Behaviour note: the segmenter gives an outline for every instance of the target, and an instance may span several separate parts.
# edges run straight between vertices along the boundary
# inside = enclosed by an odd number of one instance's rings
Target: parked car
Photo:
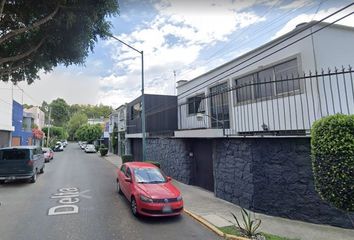
[[[81,142],[80,148],[83,150],[84,150],[87,144],[87,142]]]
[[[3,182],[9,180],[28,179],[32,183],[36,182],[38,173],[44,173],[45,162],[41,147],[35,146],[19,146],[17,147],[12,147],[4,148],[0,149],[0,181]]]
[[[61,140],[61,142],[63,145],[63,147],[66,147],[68,143],[67,140]]]
[[[118,193],[123,194],[130,202],[132,214],[136,216],[142,215],[149,216],[172,216],[181,214],[183,210],[183,200],[180,191],[172,183],[170,177],[166,177],[158,167],[150,163],[138,162],[129,162],[122,165],[121,168],[117,169],[117,189]]]
[[[96,153],[96,149],[94,145],[92,144],[87,144],[84,150],[86,153]]]
[[[64,149],[63,145],[59,140],[54,147],[53,150],[54,152],[63,151],[64,151]]]
[[[52,149],[48,148],[42,148],[42,151],[44,155],[45,162],[48,162],[53,159],[54,155],[54,153]]]

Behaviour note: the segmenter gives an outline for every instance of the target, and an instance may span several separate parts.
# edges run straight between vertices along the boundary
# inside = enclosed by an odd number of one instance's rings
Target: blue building
[[[33,142],[32,137],[32,132],[31,128],[33,120],[33,117],[30,115],[24,115],[23,108],[23,106],[19,103],[15,101],[13,101],[12,122],[13,128],[14,126],[14,130],[12,133],[12,146],[27,145],[32,145]]]

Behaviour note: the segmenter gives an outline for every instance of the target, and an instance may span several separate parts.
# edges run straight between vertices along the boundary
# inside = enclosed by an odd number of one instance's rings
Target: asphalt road
[[[52,239],[59,240],[63,239],[78,240],[92,239],[99,240],[113,239],[150,240],[166,239],[171,240],[206,239],[219,239],[216,235],[189,217],[185,213],[178,217],[153,219],[149,218],[136,218],[131,214],[128,201],[124,197],[117,194],[115,190],[115,167],[110,163],[102,159],[96,154],[86,154],[75,144],[69,144],[64,152],[56,153],[54,160],[46,164],[44,174],[39,175],[36,183],[32,184],[21,182],[6,183],[0,185],[0,240],[48,240]],[[72,204],[78,206],[78,213],[58,215],[48,215],[50,208],[65,205],[58,202],[61,198],[50,198],[58,193],[61,188],[78,188],[78,192],[73,189],[72,193],[79,192],[79,202]],[[73,207],[60,207],[54,212],[67,211],[73,211]]]

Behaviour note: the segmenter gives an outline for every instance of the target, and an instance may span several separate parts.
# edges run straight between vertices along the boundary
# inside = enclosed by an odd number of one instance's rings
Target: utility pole
[[[48,120],[49,124],[48,122],[47,135],[47,148],[49,145],[50,133],[51,119],[51,107],[49,107],[49,115]]]

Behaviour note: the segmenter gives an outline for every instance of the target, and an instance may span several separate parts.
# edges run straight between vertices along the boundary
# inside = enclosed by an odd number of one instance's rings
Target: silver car
[[[96,150],[94,145],[92,144],[87,144],[84,150],[86,153],[96,153]]]

